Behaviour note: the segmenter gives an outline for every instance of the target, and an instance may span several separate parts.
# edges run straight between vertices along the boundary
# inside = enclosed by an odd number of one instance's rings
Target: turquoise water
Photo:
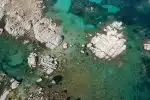
[[[69,9],[71,5],[71,0],[58,0],[56,4],[55,3],[54,8],[58,9],[59,10],[66,12],[68,12]]]
[[[17,79],[18,80],[22,80],[26,74],[28,67],[27,60],[27,56],[29,52],[30,51],[26,48],[28,47],[22,44],[22,43],[18,41],[14,38],[10,36],[1,36],[0,39],[0,69],[11,77],[13,77]]]
[[[112,5],[102,5],[103,8],[107,8],[109,13],[116,13],[120,11],[120,8],[117,7]]]
[[[103,1],[101,0],[90,0],[88,1],[93,2],[99,4]]]
[[[144,39],[150,37],[150,31],[149,27],[144,27],[149,25],[149,23],[144,22],[144,18],[138,19],[143,15],[138,13],[133,10],[128,10],[133,7],[127,9],[127,11],[131,11],[136,13],[137,19],[133,19],[135,15],[132,13],[125,13],[126,9],[119,6],[118,5],[121,4],[120,0],[115,1],[117,5],[113,4],[109,3],[104,3],[104,1],[98,0],[91,0],[90,4],[86,2],[90,0],[57,0],[53,6],[47,7],[48,11],[46,13],[47,16],[57,20],[61,20],[60,26],[61,24],[63,31],[60,35],[63,35],[66,42],[73,46],[64,51],[61,47],[62,45],[54,50],[46,50],[44,51],[55,55],[60,60],[59,64],[63,70],[58,72],[64,76],[61,86],[68,91],[68,96],[77,98],[81,98],[81,100],[150,100],[149,92],[150,93],[149,79],[150,71],[149,67],[150,63],[150,53],[143,50],[143,43]],[[81,45],[88,43],[89,39],[88,34],[90,33],[93,35],[108,22],[114,20],[123,21],[125,27],[124,34],[127,39],[127,50],[121,55],[114,60],[110,61],[101,60],[97,58],[86,48],[82,48]],[[21,80],[26,78],[26,80],[33,81],[31,77],[32,75],[28,73],[27,56],[33,49],[30,49],[28,45],[23,45],[21,41],[17,40],[10,36],[0,36],[0,69],[11,77]],[[74,5],[77,8],[78,14],[75,13],[77,9],[73,9],[74,11],[70,11],[71,8],[75,2],[79,5]],[[90,6],[94,7],[94,12],[88,12]],[[86,52],[83,54],[79,51],[83,50]],[[35,69],[34,73],[38,73]],[[36,74],[34,74],[34,77],[37,77]],[[91,19],[93,21],[87,21]],[[147,14],[147,18],[149,18]],[[94,4],[97,3],[98,5]],[[100,25],[99,20],[101,23]]]

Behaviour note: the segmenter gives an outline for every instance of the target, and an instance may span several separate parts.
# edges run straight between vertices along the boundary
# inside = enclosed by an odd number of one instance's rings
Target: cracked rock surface
[[[30,36],[34,36],[35,38],[36,39],[42,43],[45,43],[47,48],[53,49],[57,46],[62,42],[62,39],[59,33],[60,33],[60,27],[59,29],[55,22],[52,23],[52,19],[46,18],[43,14],[43,10],[44,6],[43,4],[43,0],[0,0],[1,4],[0,5],[0,20],[5,16],[5,23],[6,21],[5,29],[7,32],[13,36],[18,37],[23,36],[26,34],[28,34]]]
[[[123,30],[122,23],[123,22],[118,22],[116,21],[104,28],[103,33],[98,33],[92,38],[90,43],[87,44],[87,46],[95,55],[96,56],[101,59],[109,59],[109,60],[113,58],[114,58],[120,54],[125,50],[126,50],[126,46],[125,43],[126,41],[123,35],[122,28]]]

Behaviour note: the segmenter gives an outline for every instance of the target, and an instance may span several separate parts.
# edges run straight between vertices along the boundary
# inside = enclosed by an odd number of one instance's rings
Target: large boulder
[[[53,23],[51,19],[45,18],[44,18],[40,20],[33,26],[34,28],[34,30],[35,38],[42,43],[44,43],[47,45],[45,46],[51,49],[55,49],[54,48],[62,43],[62,38],[59,33],[61,32],[60,26],[59,28],[56,24],[57,23]]]
[[[44,16],[43,15],[43,8],[45,7],[43,1],[44,0],[0,0],[2,2],[0,5],[0,19],[5,15],[6,22],[5,29],[7,32],[13,36],[14,36],[18,37],[23,36],[28,33],[28,36],[34,37],[35,34],[35,38],[42,43],[45,43],[47,48],[53,49],[57,46],[62,42],[62,39],[59,33],[60,33],[60,29],[56,24],[52,22],[52,19],[49,19]],[[5,1],[7,2],[4,2]]]
[[[110,59],[114,58],[120,54],[125,50],[126,50],[126,46],[125,43],[126,41],[123,35],[122,28],[123,30],[122,23],[120,22],[114,21],[116,22],[114,22],[106,27],[102,32],[98,33],[92,38],[90,43],[87,44],[87,46],[95,55],[96,56],[101,59],[103,58],[104,59]]]
[[[35,67],[37,66],[37,61],[38,55],[37,54],[32,52],[31,54],[30,52],[30,54],[27,59],[28,59],[28,64],[29,66],[34,68]]]
[[[40,65],[43,66],[43,70],[48,74],[51,74],[57,67],[57,58],[52,57],[48,55],[42,55],[40,58]]]

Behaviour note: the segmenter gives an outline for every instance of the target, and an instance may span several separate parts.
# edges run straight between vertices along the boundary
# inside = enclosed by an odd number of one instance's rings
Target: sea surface
[[[90,0],[49,0],[46,3],[46,7],[45,12],[47,16],[53,18],[61,27],[62,25],[63,32],[60,34],[64,36],[64,39],[68,44],[73,46],[64,51],[60,46],[54,50],[44,50],[45,53],[49,53],[55,55],[60,60],[59,64],[64,70],[60,72],[64,78],[62,82],[62,87],[68,90],[69,96],[74,98],[78,98],[78,100],[150,100],[150,52],[144,51],[143,46],[144,40],[150,38],[150,4],[148,4],[148,0],[139,0],[137,3],[137,0]],[[110,61],[102,60],[95,57],[87,48],[83,48],[82,45],[88,43],[90,38],[88,34],[94,35],[95,33],[109,23],[116,20],[123,22],[125,27],[124,34],[127,39],[127,50],[123,54],[116,58]],[[25,80],[25,77],[30,75],[28,72],[27,57],[32,50],[29,45],[24,45],[18,40],[10,36],[5,35],[0,37],[0,67],[1,71],[18,80]],[[85,52],[83,55],[80,50],[84,50]]]

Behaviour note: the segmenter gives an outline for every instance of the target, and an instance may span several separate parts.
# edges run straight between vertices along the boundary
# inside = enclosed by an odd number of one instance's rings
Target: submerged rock
[[[105,33],[98,33],[92,38],[90,43],[88,44],[87,45],[87,46],[95,55],[96,56],[101,59],[103,58],[105,59],[109,59],[114,58],[120,54],[125,50],[126,50],[126,46],[125,43],[126,41],[123,35],[122,29],[124,28],[120,25],[122,25],[122,22],[118,22],[116,21],[106,27],[103,31]]]
[[[40,65],[42,65],[44,70],[47,74],[51,74],[57,67],[57,59],[48,55],[44,56],[41,56],[40,61]]]
[[[1,27],[0,30],[0,36],[3,32],[3,29]]]
[[[3,94],[0,96],[0,100],[6,100],[8,95],[9,95],[10,91],[11,90],[6,90],[8,89],[4,90]]]
[[[148,40],[146,41],[145,41],[144,45],[144,49],[148,51],[150,50],[150,41]]]
[[[63,49],[67,49],[68,47],[68,43],[64,42],[63,45]]]
[[[10,85],[11,89],[15,89],[19,86],[19,82],[17,80],[13,79],[11,81],[11,87]]]
[[[38,83],[42,81],[42,78],[40,78],[35,81]]]
[[[37,63],[36,60],[38,56],[37,54],[32,52],[32,54],[31,52],[28,58],[28,64],[29,66],[34,68],[34,66],[35,68]]]

